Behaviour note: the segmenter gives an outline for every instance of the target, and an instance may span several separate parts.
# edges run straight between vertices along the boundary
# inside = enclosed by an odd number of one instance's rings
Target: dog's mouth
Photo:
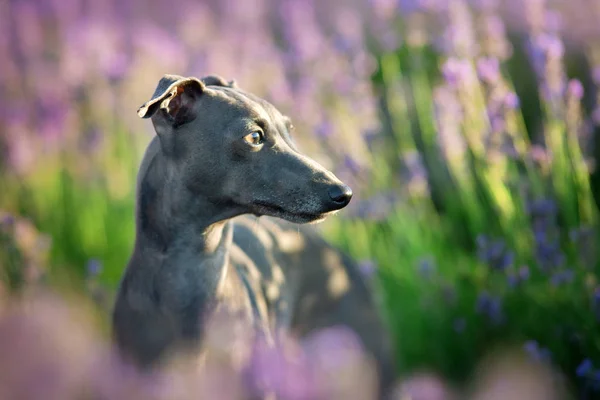
[[[263,215],[278,217],[296,223],[315,223],[323,221],[329,216],[335,214],[338,210],[320,213],[294,212],[289,211],[279,206],[261,201],[256,201],[253,203],[254,207],[253,213],[258,216]]]

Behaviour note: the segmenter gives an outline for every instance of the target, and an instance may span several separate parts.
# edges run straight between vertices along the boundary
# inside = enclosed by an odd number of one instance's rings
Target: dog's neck
[[[194,277],[202,282],[208,303],[211,296],[216,296],[219,283],[227,273],[227,255],[232,242],[232,230],[228,221],[234,215],[225,211],[219,210],[217,205],[202,196],[193,195],[183,188],[179,180],[175,179],[176,167],[158,151],[149,162],[139,181],[138,190],[136,248],[137,253],[153,254],[149,257],[138,254],[143,260],[142,264],[150,268],[156,268],[166,265],[171,273]]]

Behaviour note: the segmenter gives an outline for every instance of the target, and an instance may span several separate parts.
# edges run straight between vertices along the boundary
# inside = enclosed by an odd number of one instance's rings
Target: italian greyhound
[[[382,393],[390,387],[394,377],[390,340],[367,285],[351,259],[324,241],[310,225],[323,220],[348,205],[352,197],[352,190],[321,165],[298,152],[290,134],[293,129],[291,121],[267,101],[243,90],[234,82],[213,75],[201,78],[165,75],[159,82],[151,99],[139,108],[138,116],[151,119],[156,133],[145,153],[137,178],[136,235],[134,250],[121,280],[113,314],[113,332],[116,343],[123,356],[142,368],[153,368],[173,353],[188,352],[201,346],[205,318],[222,305],[244,315],[259,330],[267,332],[283,328],[301,337],[319,329],[337,325],[349,327],[360,337],[365,348],[376,360]]]

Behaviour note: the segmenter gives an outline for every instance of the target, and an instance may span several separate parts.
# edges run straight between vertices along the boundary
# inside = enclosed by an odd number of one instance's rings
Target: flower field
[[[7,0],[0,4],[0,301],[6,305],[0,316],[0,399],[128,398],[241,398],[243,391],[273,390],[285,399],[370,398],[368,367],[351,333],[333,329],[315,335],[281,355],[255,345],[252,366],[236,377],[219,361],[200,380],[175,371],[169,379],[141,377],[113,358],[106,343],[112,298],[134,242],[135,177],[144,151],[154,133],[151,124],[135,115],[165,73],[192,76],[218,74],[269,100],[295,121],[295,138],[303,152],[323,164],[353,188],[355,197],[346,209],[316,227],[361,263],[364,276],[376,290],[381,310],[393,335],[398,369],[398,399],[570,398],[600,399],[600,266],[598,257],[600,180],[596,167],[600,154],[600,49],[599,0],[330,0],[180,0],[177,5],[164,1]],[[220,347],[219,332],[235,332],[216,323],[213,346]]]

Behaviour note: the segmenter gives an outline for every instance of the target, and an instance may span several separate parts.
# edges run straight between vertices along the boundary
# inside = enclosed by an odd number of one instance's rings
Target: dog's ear
[[[196,116],[194,107],[197,99],[206,89],[206,85],[197,78],[186,78],[175,75],[165,75],[159,82],[152,98],[138,109],[138,115],[142,118],[152,118],[152,123],[161,143],[161,146],[165,154],[172,155],[177,154],[176,142],[175,135],[172,134],[174,129],[183,124],[193,120]]]
[[[202,94],[206,87],[205,83],[196,78],[186,78],[176,75],[165,75],[160,80],[151,99],[141,106],[136,113],[142,118],[150,118],[158,114],[170,125],[175,126],[188,121],[194,118],[193,111],[193,106],[198,96]]]
[[[202,78],[201,79],[203,83],[207,86],[219,86],[233,88],[237,88],[237,83],[233,80],[228,81],[221,77],[222,76],[214,75],[209,75]]]

